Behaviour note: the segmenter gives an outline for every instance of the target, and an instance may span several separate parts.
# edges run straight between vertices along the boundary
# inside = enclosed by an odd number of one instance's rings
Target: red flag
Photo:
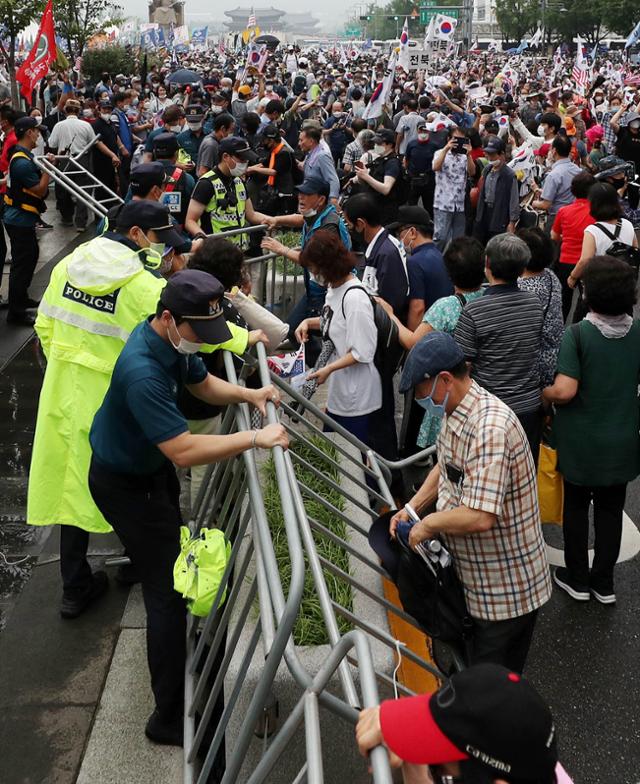
[[[48,0],[39,30],[36,36],[34,44],[28,56],[16,73],[16,79],[21,85],[21,94],[29,101],[33,90],[38,82],[47,74],[50,63],[56,60],[57,54],[55,39],[55,26],[53,16],[52,0]]]

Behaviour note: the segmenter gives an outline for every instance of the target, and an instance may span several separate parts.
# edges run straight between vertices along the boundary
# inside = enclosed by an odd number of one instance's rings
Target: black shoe
[[[115,575],[115,580],[120,584],[124,586],[131,586],[140,582],[140,577],[137,570],[133,564],[130,563],[119,566]]]
[[[29,298],[28,298],[26,302],[26,308],[29,309],[36,309],[40,306],[40,301]]]
[[[61,616],[66,619],[73,619],[77,617],[94,601],[104,594],[108,588],[108,579],[107,574],[103,571],[97,571],[93,573],[93,581],[91,586],[86,593],[78,598],[71,598],[63,596],[60,612]]]
[[[53,225],[46,223],[44,220],[40,219],[36,224],[35,228],[37,229],[44,230],[48,230],[53,229]]]
[[[32,327],[35,323],[35,318],[32,314],[26,313],[13,313],[9,312],[7,315],[7,324],[26,326]]]
[[[183,717],[168,722],[162,719],[157,709],[150,715],[145,728],[145,734],[148,739],[155,743],[163,745],[183,746]]]
[[[576,601],[589,601],[590,595],[588,586],[576,583],[571,577],[567,568],[563,567],[558,567],[555,571],[553,577],[554,582]]]

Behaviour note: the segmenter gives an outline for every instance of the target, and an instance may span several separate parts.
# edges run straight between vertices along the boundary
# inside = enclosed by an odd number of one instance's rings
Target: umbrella
[[[257,37],[254,41],[257,44],[266,44],[268,49],[271,51],[275,51],[275,50],[280,43],[279,39],[273,35],[265,34]]]
[[[179,69],[167,77],[167,82],[174,84],[179,84],[184,85],[200,83],[202,81],[202,77],[195,72],[187,69]]]

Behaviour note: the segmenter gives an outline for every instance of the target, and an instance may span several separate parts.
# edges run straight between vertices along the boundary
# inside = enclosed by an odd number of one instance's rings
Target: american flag
[[[584,54],[583,43],[579,35],[577,38],[577,53],[575,62],[573,67],[572,76],[576,83],[577,87],[577,91],[584,95],[585,91],[590,79],[590,69],[586,58]]]
[[[248,30],[257,26],[257,22],[255,14],[252,9],[252,11],[248,19],[247,26]]]

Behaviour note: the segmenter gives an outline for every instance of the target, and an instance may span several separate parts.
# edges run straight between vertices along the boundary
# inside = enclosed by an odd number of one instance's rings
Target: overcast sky
[[[272,2],[267,0],[263,3],[255,3],[256,8],[272,6],[280,10],[300,13],[304,11],[309,11],[322,23],[324,28],[329,31],[334,31],[343,24],[349,14],[350,2],[343,0],[324,0],[321,4],[308,2],[301,3],[300,0],[280,0]],[[251,3],[240,0],[230,0],[216,3],[214,7],[210,0],[186,0],[185,10],[187,24],[208,25],[217,27],[228,17],[224,17],[224,10],[240,7],[251,7]],[[138,16],[146,21],[148,13],[146,0],[120,0],[126,15]]]

